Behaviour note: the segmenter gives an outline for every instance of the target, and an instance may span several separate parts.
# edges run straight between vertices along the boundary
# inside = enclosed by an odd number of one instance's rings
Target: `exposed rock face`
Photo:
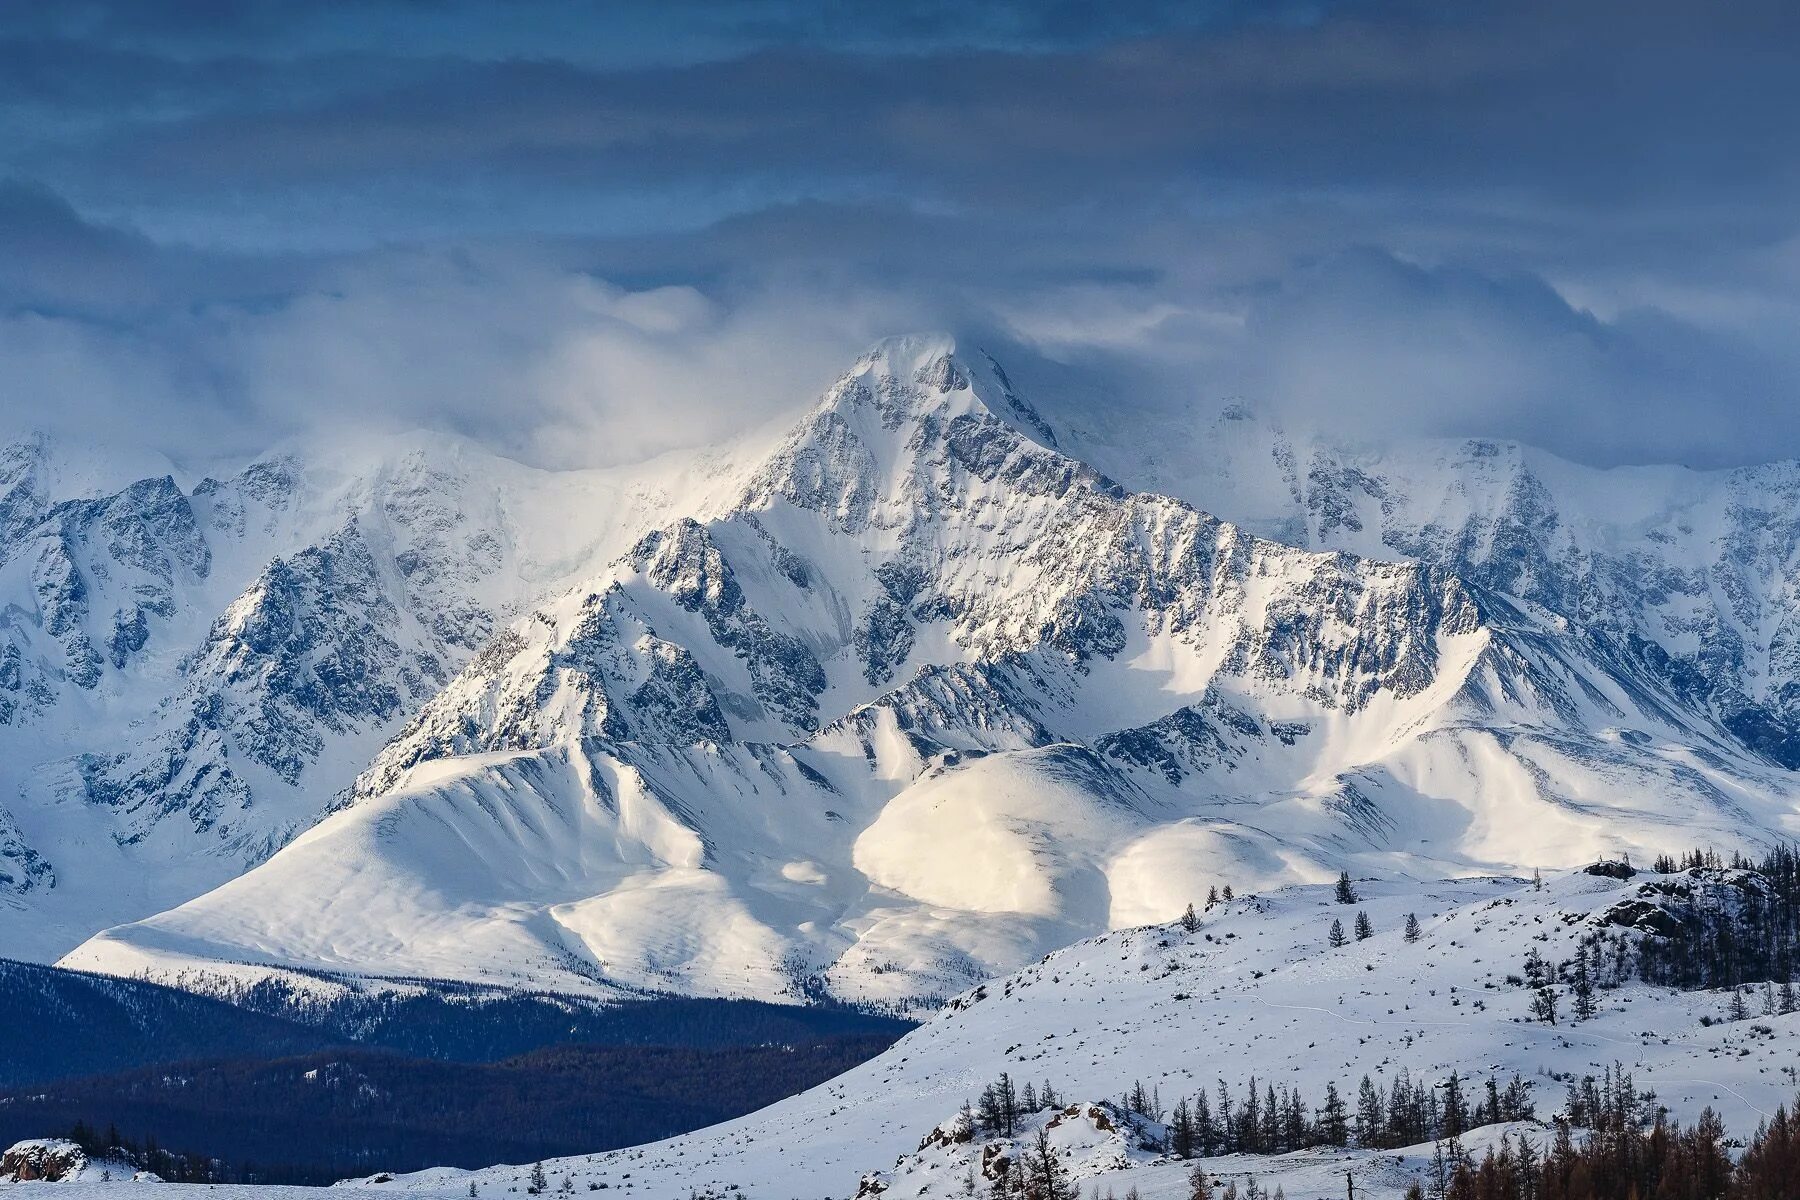
[[[1788,769],[1800,765],[1800,655],[1795,652],[1800,584],[1792,551],[1800,542],[1800,464],[1789,462],[1704,473],[1669,467],[1596,471],[1515,444],[1482,439],[1404,444],[1379,450],[1355,450],[1289,434],[1240,406],[1206,429],[1132,429],[1133,446],[1095,444],[1090,449],[1137,479],[1229,513],[1249,527],[1295,545],[1385,557],[1404,555],[1443,568],[1469,583],[1563,622],[1567,631],[1613,659],[1615,675],[1639,677],[1728,732],[1733,741]],[[1155,446],[1154,462],[1137,447]]]
[[[88,1157],[78,1144],[64,1139],[31,1139],[16,1143],[0,1154],[0,1182],[58,1182],[71,1181],[83,1173],[88,1164]]]

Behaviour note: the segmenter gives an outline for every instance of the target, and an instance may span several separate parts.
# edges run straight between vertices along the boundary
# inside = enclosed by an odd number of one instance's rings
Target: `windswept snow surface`
[[[885,341],[857,363],[795,427],[627,544],[602,568],[498,631],[379,753],[327,818],[256,869],[177,909],[99,934],[62,960],[69,966],[195,983],[208,971],[304,971],[454,979],[579,991],[625,987],[772,998],[818,994],[918,1010],[1084,936],[1175,915],[1217,882],[1245,889],[1333,878],[1340,867],[1426,878],[1578,863],[1602,854],[1765,843],[1800,829],[1792,773],[1735,733],[1720,693],[1610,626],[1581,626],[1519,580],[1492,572],[1473,583],[1446,565],[1294,549],[1164,496],[1134,492],[1060,449],[1058,435],[993,362],[936,337]]]
[[[1608,910],[1659,877],[1645,872],[1625,882],[1576,872],[1548,876],[1542,889],[1515,877],[1433,883],[1361,881],[1357,906],[1335,905],[1330,886],[1296,886],[1217,905],[1191,934],[1178,923],[1116,931],[1070,946],[1015,974],[968,991],[879,1057],[824,1085],[734,1122],[653,1145],[544,1164],[554,1187],[567,1176],[579,1194],[596,1184],[645,1200],[721,1194],[735,1183],[750,1197],[850,1197],[869,1179],[887,1199],[962,1195],[969,1168],[997,1138],[947,1138],[961,1106],[1005,1070],[1017,1083],[1049,1081],[1076,1112],[1059,1120],[1051,1138],[1089,1194],[1095,1185],[1122,1196],[1134,1185],[1147,1200],[1182,1197],[1190,1163],[1174,1163],[1122,1126],[1116,1102],[1140,1080],[1168,1106],[1224,1079],[1240,1101],[1247,1081],[1296,1088],[1316,1107],[1333,1081],[1352,1108],[1364,1073],[1386,1092],[1399,1071],[1434,1087],[1456,1070],[1475,1094],[1491,1072],[1504,1085],[1516,1071],[1530,1086],[1539,1121],[1489,1127],[1463,1138],[1476,1155],[1506,1132],[1547,1145],[1546,1121],[1562,1107],[1567,1078],[1599,1077],[1617,1063],[1685,1124],[1710,1105],[1738,1137],[1796,1096],[1800,1014],[1728,1020],[1729,996],[1628,984],[1599,992],[1599,1015],[1571,1024],[1566,985],[1560,1024],[1531,1020],[1528,988],[1508,982],[1533,948],[1552,964],[1568,961],[1581,937],[1600,930],[1636,936],[1607,918]],[[1288,1196],[1341,1195],[1345,1169],[1354,1172],[1359,1194],[1396,1198],[1426,1168],[1432,1147],[1395,1150],[1314,1150],[1273,1157],[1236,1155],[1207,1160],[1213,1175],[1282,1186]],[[464,1194],[472,1181],[482,1196],[524,1184],[527,1166],[472,1172],[437,1170],[401,1177],[389,1189]],[[1367,911],[1375,935],[1334,950],[1326,943],[1330,922]],[[1402,937],[1406,914],[1418,915],[1423,937],[1411,944]],[[1015,1144],[1056,1115],[1048,1110],[1025,1124]]]

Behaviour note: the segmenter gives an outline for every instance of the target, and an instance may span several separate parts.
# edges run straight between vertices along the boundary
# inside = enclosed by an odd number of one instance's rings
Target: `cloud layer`
[[[1516,436],[1588,461],[1729,463],[1800,454],[1800,361],[1792,332],[1800,288],[1800,19],[1788,5],[1611,4],[990,4],[687,3],[630,9],[565,0],[124,5],[91,0],[0,15],[0,238],[0,411],[10,424],[122,432],[179,452],[245,453],[287,432],[368,423],[452,428],[534,461],[615,461],[719,436],[804,397],[869,337],[921,325],[971,330],[1094,369],[1129,361],[1131,385],[1204,408],[1232,395],[1360,435],[1412,432]]]

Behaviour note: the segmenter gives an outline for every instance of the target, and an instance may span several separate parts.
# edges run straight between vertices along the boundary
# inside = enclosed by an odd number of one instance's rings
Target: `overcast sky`
[[[1800,5],[1783,2],[1251,3],[621,2],[416,0],[66,0],[0,6],[0,414],[6,424],[132,438],[178,453],[248,453],[299,430],[423,425],[465,433],[533,462],[598,464],[716,437],[805,399],[874,336],[925,327],[1018,347],[1201,410],[1233,397],[1355,436],[1431,433],[1519,437],[1584,461],[1731,464],[1800,454]]]

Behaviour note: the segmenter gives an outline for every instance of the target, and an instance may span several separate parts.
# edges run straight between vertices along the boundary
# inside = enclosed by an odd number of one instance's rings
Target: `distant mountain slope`
[[[98,927],[178,903],[240,873],[316,820],[386,738],[454,675],[497,626],[628,546],[669,503],[703,503],[712,463],[668,461],[640,471],[546,473],[527,469],[452,439],[421,437],[343,447],[301,445],[270,455],[227,477],[182,485],[173,473],[131,480],[140,463],[110,463],[40,438],[0,448],[0,952],[52,958]]]
[[[301,1053],[333,1044],[337,1039],[324,1031],[169,987],[0,959],[0,1008],[7,1016],[0,1033],[0,1087],[113,1071],[150,1063],[257,1052],[273,1055]],[[37,1135],[66,1132],[61,1127],[36,1130]]]
[[[931,338],[890,340],[868,354],[710,510],[671,513],[602,571],[502,630],[374,759],[334,814],[254,871],[178,909],[95,937],[65,961],[92,968],[198,981],[302,970],[437,977],[604,994],[621,987],[772,998],[827,994],[907,1008],[926,1004],[1095,931],[1169,918],[1217,882],[1244,888],[1331,877],[1342,864],[1434,875],[1583,861],[1599,852],[1775,840],[1793,819],[1796,792],[1789,772],[1737,736],[1716,704],[1633,646],[1576,625],[1533,598],[1425,561],[1386,561],[1271,542],[1172,498],[1133,492],[1058,448],[1059,436],[992,361]]]
[[[406,987],[380,990],[264,987],[239,992],[224,1000],[154,983],[0,959],[0,1008],[9,1018],[0,1028],[0,1087],[82,1077],[164,1063],[202,1059],[265,1060],[333,1048],[359,1047],[442,1061],[487,1062],[513,1057],[553,1045],[656,1046],[708,1049],[844,1039],[894,1039],[911,1027],[905,1022],[850,1010],[642,995],[630,1004],[603,1006],[578,997],[494,991],[412,981]]]
[[[219,1162],[216,1177],[229,1181],[327,1184],[350,1175],[442,1165],[485,1166],[497,1160],[525,1162],[664,1137],[730,1119],[816,1085],[887,1048],[894,1036],[812,1036],[784,1043],[729,1046],[560,1046],[492,1063],[443,1062],[354,1048],[289,1057],[217,1060],[159,1067],[0,1092],[0,1144],[47,1129],[116,1128],[140,1147],[148,1137],[165,1148]]]

